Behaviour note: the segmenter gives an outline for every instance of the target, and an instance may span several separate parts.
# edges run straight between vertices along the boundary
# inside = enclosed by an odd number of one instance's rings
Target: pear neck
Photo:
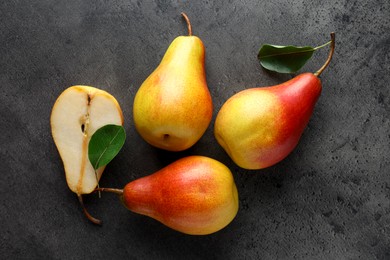
[[[192,67],[196,67],[201,64],[204,59],[204,49],[202,44],[198,37],[194,36],[179,36],[172,42],[164,56],[160,65],[164,65],[173,66],[177,68],[183,68],[188,67],[189,62]],[[199,62],[196,61],[199,60]]]
[[[153,204],[152,202],[154,193],[153,190],[153,179],[149,176],[148,176],[135,180],[127,184],[124,188],[123,194],[121,198],[125,206],[130,210],[137,213],[146,215],[150,216],[153,211]]]

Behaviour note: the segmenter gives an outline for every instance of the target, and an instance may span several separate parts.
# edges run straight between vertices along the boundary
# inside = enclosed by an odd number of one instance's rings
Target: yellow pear
[[[133,116],[135,125],[138,132],[149,144],[159,148],[171,151],[182,151],[192,146],[199,140],[206,130],[211,121],[213,108],[211,96],[207,86],[205,68],[205,49],[201,40],[197,37],[192,35],[191,25],[187,16],[183,12],[182,14],[187,21],[189,36],[179,36],[173,41],[167,50],[160,64],[153,72],[143,83],[136,94],[133,107]]]
[[[77,194],[81,203],[82,203],[81,195],[93,192],[103,172],[104,167],[99,168],[96,173],[88,158],[88,144],[90,139],[94,132],[103,126],[109,124],[123,125],[123,118],[122,111],[116,99],[111,95],[105,91],[95,88],[87,86],[73,86],[63,91],[56,101],[53,107],[50,120],[52,135],[64,166],[67,184],[72,191]],[[90,217],[84,208],[86,215]],[[97,221],[92,218],[91,221]]]

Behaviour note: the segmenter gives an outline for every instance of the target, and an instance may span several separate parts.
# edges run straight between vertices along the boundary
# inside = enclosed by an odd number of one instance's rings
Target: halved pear
[[[104,167],[98,168],[96,177],[94,169],[89,160],[88,155],[88,144],[91,137],[97,129],[105,125],[110,124],[123,125],[123,115],[119,104],[113,96],[105,91],[92,87],[79,85],[70,87],[64,91],[58,98],[55,103],[52,110],[50,121],[53,138],[58,150],[64,166],[67,183],[70,189],[78,195],[82,204],[81,194],[89,194],[95,189],[104,170]]]

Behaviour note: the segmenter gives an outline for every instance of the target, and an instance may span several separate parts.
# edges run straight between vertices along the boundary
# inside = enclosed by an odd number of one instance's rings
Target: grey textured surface
[[[335,1],[168,1],[91,0],[44,1],[0,1],[0,119],[1,166],[0,183],[0,255],[2,259],[117,259],[121,258],[148,259],[390,259],[390,100],[389,96],[390,66],[390,2],[386,0],[370,1],[345,0]],[[104,221],[102,228],[92,225],[84,218],[75,195],[67,188],[61,161],[50,134],[49,117],[55,99],[65,88],[76,84],[86,84],[107,90],[117,98],[123,109],[128,138],[123,150],[107,168],[101,182],[103,187],[122,187],[131,180],[151,173],[177,159],[190,154],[210,156],[224,163],[232,170],[239,190],[240,208],[236,219],[224,230],[208,236],[189,236],[174,231],[151,219],[128,212],[110,193],[99,200],[95,195],[86,196],[85,201],[90,212]],[[235,166],[212,136],[215,116],[225,100],[242,89],[279,83],[293,77],[269,73],[261,69],[255,56],[262,43],[308,45],[316,46],[328,41],[330,31],[336,31],[337,44],[335,56],[330,66],[322,75],[323,91],[311,120],[298,146],[288,158],[273,167],[258,171],[246,171]],[[158,64],[167,47],[176,36],[186,33],[186,26],[179,14],[184,10],[190,17],[195,35],[202,39],[206,47],[207,81],[214,100],[214,118],[205,135],[193,148],[181,153],[164,152],[148,146],[136,132],[132,120],[132,101],[139,86]],[[327,50],[317,52],[302,71],[314,71],[325,61]]]

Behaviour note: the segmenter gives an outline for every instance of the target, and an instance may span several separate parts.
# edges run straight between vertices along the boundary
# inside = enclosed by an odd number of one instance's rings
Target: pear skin
[[[316,103],[321,93],[322,87],[321,83],[318,77],[327,66],[331,60],[334,50],[334,33],[332,33],[331,49],[327,60],[323,66],[315,73],[303,73],[284,83],[275,86],[249,89],[241,91],[228,99],[222,107],[217,115],[214,127],[214,133],[218,142],[237,165],[243,168],[252,170],[265,168],[274,165],[282,160],[291,153],[298,143],[309,121],[314,109]]]
[[[152,73],[143,83],[137,92],[134,100],[133,109],[133,116],[136,129],[143,139],[153,146],[170,151],[181,151],[187,149],[195,144],[199,140],[206,130],[211,121],[213,108],[211,96],[207,86],[205,68],[205,50],[202,41],[197,37],[191,35],[190,23],[189,25],[190,36],[179,36],[171,43],[158,67]]]
[[[215,127],[215,136],[218,142],[225,150],[235,163],[239,166],[246,169],[261,169],[271,166],[285,158],[296,146],[310,118],[317,100],[321,92],[321,84],[318,78],[309,72],[296,77],[291,80],[277,86],[249,89],[239,92],[228,100],[222,107],[216,118]]]
[[[237,213],[238,209],[238,192],[231,172],[225,165],[213,159],[201,156],[190,156],[179,160],[171,164],[151,175],[133,181],[126,185],[123,191],[122,200],[126,207],[131,211],[151,217],[171,228],[187,234],[198,235],[204,235],[216,232],[226,226],[233,220]]]

